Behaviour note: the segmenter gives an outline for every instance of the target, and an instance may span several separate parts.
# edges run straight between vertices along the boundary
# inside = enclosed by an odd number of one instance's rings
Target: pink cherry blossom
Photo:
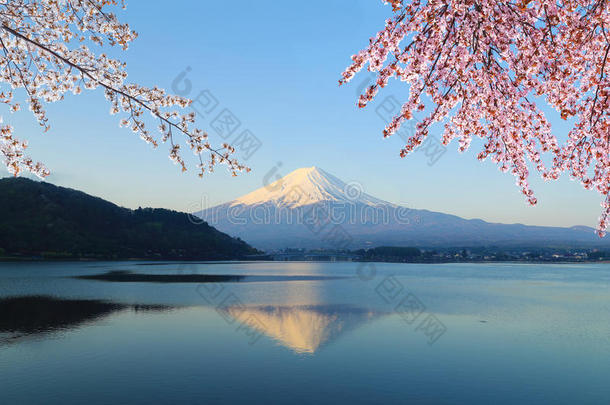
[[[608,77],[610,44],[610,5],[604,0],[525,0],[505,2],[485,0],[390,0],[394,15],[372,39],[367,47],[352,57],[353,63],[343,72],[340,84],[347,82],[364,67],[378,75],[377,81],[360,96],[357,105],[364,108],[392,78],[408,82],[410,94],[401,111],[385,128],[384,137],[393,135],[405,120],[413,119],[413,112],[421,109],[421,98],[427,99],[427,114],[399,154],[404,157],[422,143],[433,123],[444,122],[443,145],[457,137],[460,151],[466,150],[474,136],[484,139],[485,147],[477,156],[482,160],[489,158],[503,171],[510,171],[528,202],[533,205],[537,202],[528,183],[530,168],[535,168],[544,179],[555,180],[565,171],[588,189],[596,189],[604,198],[597,232],[603,237],[610,219],[610,81]],[[561,145],[534,99],[541,97],[565,119],[573,119],[576,123],[567,135],[567,141]]]

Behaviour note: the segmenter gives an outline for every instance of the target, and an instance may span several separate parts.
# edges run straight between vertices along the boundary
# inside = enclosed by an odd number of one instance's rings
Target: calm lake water
[[[103,262],[97,263],[0,263],[0,403],[142,403],[328,403],[499,404],[610,404],[610,265],[462,264],[441,265],[275,262],[182,264],[178,263]],[[191,274],[246,277],[216,277],[221,282],[205,283],[184,276]],[[110,273],[114,281],[73,278]],[[154,281],[128,282],[131,272]]]

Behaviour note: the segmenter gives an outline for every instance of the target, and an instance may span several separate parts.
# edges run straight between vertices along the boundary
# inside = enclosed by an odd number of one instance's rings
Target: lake
[[[56,404],[77,403],[334,403],[501,404],[610,404],[610,264],[423,264],[283,262],[211,263],[92,262],[88,263],[0,263],[0,404],[33,403]]]

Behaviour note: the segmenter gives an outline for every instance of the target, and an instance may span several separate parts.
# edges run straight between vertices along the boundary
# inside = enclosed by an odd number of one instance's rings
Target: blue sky
[[[383,140],[381,133],[384,123],[375,111],[389,95],[403,101],[408,90],[400,83],[392,84],[379,95],[376,102],[361,110],[356,107],[357,89],[368,73],[364,72],[349,85],[338,87],[337,82],[351,55],[361,49],[391,14],[390,8],[375,0],[311,0],[306,2],[248,1],[181,1],[169,7],[166,1],[131,1],[119,16],[141,35],[126,53],[111,51],[128,63],[129,81],[170,89],[177,76],[189,66],[187,78],[193,86],[187,96],[194,97],[206,89],[219,101],[211,117],[199,116],[199,126],[209,131],[213,141],[221,142],[209,125],[219,109],[227,108],[242,122],[237,132],[247,129],[262,141],[262,146],[245,162],[254,170],[234,179],[222,169],[201,181],[193,170],[183,173],[168,160],[166,145],[153,150],[129,130],[118,128],[118,117],[108,115],[109,107],[101,92],[88,92],[48,106],[52,129],[43,135],[27,108],[16,114],[4,113],[4,120],[14,125],[16,136],[29,139],[31,156],[46,163],[52,172],[49,182],[82,190],[127,207],[150,206],[184,210],[196,208],[202,200],[209,204],[225,202],[260,187],[266,174],[281,161],[280,173],[285,174],[300,167],[318,166],[346,181],[359,181],[367,193],[395,203],[497,222],[568,226],[579,224],[594,226],[600,213],[599,195],[566,178],[553,183],[531,178],[539,203],[536,207],[527,206],[511,175],[502,173],[490,162],[481,163],[475,159],[482,142],[473,141],[470,151],[460,155],[455,141],[433,166],[422,152],[402,159],[397,155],[403,143],[398,136]],[[570,128],[554,116],[552,122],[560,137]]]

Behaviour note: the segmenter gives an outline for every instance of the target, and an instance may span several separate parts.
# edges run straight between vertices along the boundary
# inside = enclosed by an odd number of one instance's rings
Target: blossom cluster
[[[597,232],[603,237],[610,220],[610,80],[606,71],[610,49],[610,5],[604,0],[527,0],[505,1],[479,0],[391,0],[393,15],[364,49],[352,57],[353,62],[344,72],[340,84],[347,82],[364,68],[377,73],[377,81],[364,91],[358,101],[358,107],[365,107],[392,78],[407,82],[410,93],[400,112],[385,128],[384,137],[394,134],[405,120],[411,120],[415,111],[428,111],[400,153],[404,157],[422,143],[434,122],[444,123],[443,145],[457,137],[460,151],[467,150],[474,135],[485,140],[484,149],[477,155],[480,160],[490,158],[503,171],[510,171],[528,202],[533,205],[537,202],[529,185],[529,168],[533,167],[547,180],[557,179],[564,171],[588,189],[596,189],[604,198]],[[575,123],[564,143],[560,144],[544,114],[534,102],[542,98],[565,119]]]
[[[145,141],[156,147],[159,139],[149,130],[145,117],[148,112],[160,133],[160,141],[170,143],[169,157],[186,172],[187,166],[180,152],[181,144],[173,136],[180,135],[186,139],[185,145],[197,156],[199,176],[213,170],[217,163],[225,164],[233,175],[248,169],[231,156],[235,150],[227,143],[215,148],[209,143],[207,133],[194,127],[195,115],[178,111],[190,105],[189,99],[168,94],[158,87],[146,87],[126,82],[127,75],[125,63],[110,57],[104,52],[96,54],[90,47],[116,46],[125,51],[137,35],[127,24],[121,23],[109,8],[124,7],[123,3],[116,0],[0,0],[0,81],[8,87],[0,93],[0,102],[7,104],[11,112],[21,109],[13,94],[16,89],[25,89],[29,108],[45,131],[50,128],[43,103],[61,101],[66,93],[80,94],[84,90],[103,89],[112,114],[122,114],[120,126],[128,127]],[[26,170],[44,178],[50,172],[40,163],[35,163],[23,153],[28,144],[15,138],[11,125],[0,126],[0,149],[8,169],[15,176]]]

